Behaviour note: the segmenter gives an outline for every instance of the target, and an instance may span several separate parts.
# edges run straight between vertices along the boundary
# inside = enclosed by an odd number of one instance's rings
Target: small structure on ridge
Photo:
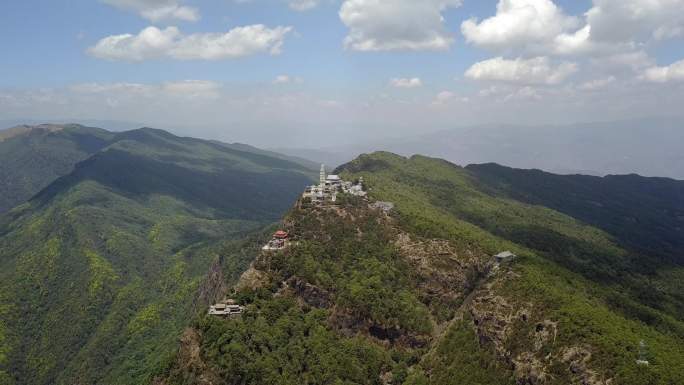
[[[646,344],[644,340],[641,340],[639,346],[639,357],[636,361],[636,364],[640,366],[648,366],[651,364],[650,363],[647,359],[648,353],[648,349]]]
[[[261,250],[268,251],[281,250],[285,248],[289,241],[289,233],[283,230],[278,230],[273,234],[272,238]]]
[[[494,259],[495,257],[497,263],[503,263],[511,261],[517,257],[516,255],[509,251],[504,251],[494,256]]]
[[[208,313],[210,315],[220,317],[229,317],[241,315],[244,311],[244,307],[236,304],[235,300],[229,299],[223,302],[210,306]]]
[[[371,204],[370,203],[370,208],[374,209],[378,209],[382,211],[387,214],[389,214],[394,208],[394,203],[390,202],[389,202],[378,201]]]

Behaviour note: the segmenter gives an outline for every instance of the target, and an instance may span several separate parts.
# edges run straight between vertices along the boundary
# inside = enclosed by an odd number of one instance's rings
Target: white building
[[[337,200],[337,194],[341,192],[363,197],[367,196],[362,184],[363,179],[361,177],[358,184],[354,184],[351,182],[344,181],[339,175],[332,174],[328,175],[326,174],[325,165],[321,165],[319,177],[319,184],[317,185],[307,187],[303,195],[303,198],[307,198],[311,200],[312,203],[323,203],[327,200],[334,202]]]
[[[228,317],[242,314],[244,307],[236,304],[232,301],[228,301],[225,303],[220,303],[210,306],[208,313],[210,315],[225,317]]]

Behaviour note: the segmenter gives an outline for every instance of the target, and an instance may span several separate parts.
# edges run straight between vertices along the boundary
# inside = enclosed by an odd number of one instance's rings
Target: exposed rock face
[[[490,268],[490,264],[486,255],[469,249],[459,250],[447,240],[431,239],[426,240],[414,239],[407,233],[398,232],[395,243],[404,257],[411,263],[417,274],[417,283],[424,295],[424,301],[441,307],[454,309],[461,304],[472,290],[477,280],[486,275]]]
[[[241,276],[236,286],[236,290],[243,290],[247,289],[256,290],[263,286],[266,281],[266,274],[264,271],[256,269],[253,263]]]
[[[573,383],[585,385],[610,385],[613,380],[603,380],[599,374],[590,368],[591,350],[587,347],[562,347],[556,345],[556,338],[560,331],[558,323],[548,319],[536,319],[533,303],[520,303],[497,293],[498,286],[508,279],[515,279],[516,274],[509,271],[500,276],[495,277],[478,292],[468,308],[481,345],[492,345],[500,360],[510,365],[517,383],[521,385],[539,385],[555,383],[551,366],[564,365],[568,368],[566,374],[573,379]]]
[[[583,385],[610,385],[613,383],[612,379],[603,380],[597,372],[589,368],[588,364],[592,356],[591,352],[588,347],[584,347],[574,346],[575,347],[565,348],[561,353],[561,360],[568,365],[576,380]]]
[[[331,304],[330,294],[328,292],[308,283],[297,277],[292,277],[288,280],[287,284],[302,301],[308,305],[313,307],[324,308],[328,308]]]
[[[514,373],[517,383],[521,385],[537,385],[546,384],[549,379],[549,377],[545,370],[544,364],[531,352],[523,352],[511,361],[514,363]]]
[[[194,304],[194,308],[197,309],[206,307],[209,303],[215,303],[223,298],[228,291],[220,260],[216,260],[212,265],[203,281],[198,289],[196,299]]]
[[[178,382],[196,385],[217,385],[225,383],[206,365],[201,356],[201,336],[195,329],[187,328],[183,333],[180,339],[180,347],[177,358],[177,362],[170,377],[180,380]],[[154,385],[165,385],[167,381],[160,379],[155,379]]]

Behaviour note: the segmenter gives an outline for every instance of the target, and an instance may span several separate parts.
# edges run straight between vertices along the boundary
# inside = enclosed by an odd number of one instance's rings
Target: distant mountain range
[[[684,124],[681,120],[663,118],[548,126],[491,125],[448,130],[411,137],[387,140],[382,142],[309,149],[295,148],[276,148],[278,152],[336,165],[350,161],[360,154],[381,150],[385,150],[406,156],[420,154],[442,158],[461,165],[493,162],[519,168],[535,168],[561,174],[580,174],[599,175],[635,173],[646,176],[657,176],[684,179],[684,153],[681,149],[684,138]]]

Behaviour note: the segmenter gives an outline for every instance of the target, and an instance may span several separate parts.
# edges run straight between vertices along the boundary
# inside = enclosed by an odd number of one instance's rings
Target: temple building
[[[356,184],[351,182],[345,181],[338,175],[332,174],[328,175],[326,172],[325,166],[323,163],[320,169],[319,180],[319,184],[307,187],[303,195],[303,198],[310,199],[311,203],[320,204],[327,202],[336,202],[338,193],[346,193],[356,196],[365,197],[367,194],[363,186],[363,179],[359,177],[359,181]]]

